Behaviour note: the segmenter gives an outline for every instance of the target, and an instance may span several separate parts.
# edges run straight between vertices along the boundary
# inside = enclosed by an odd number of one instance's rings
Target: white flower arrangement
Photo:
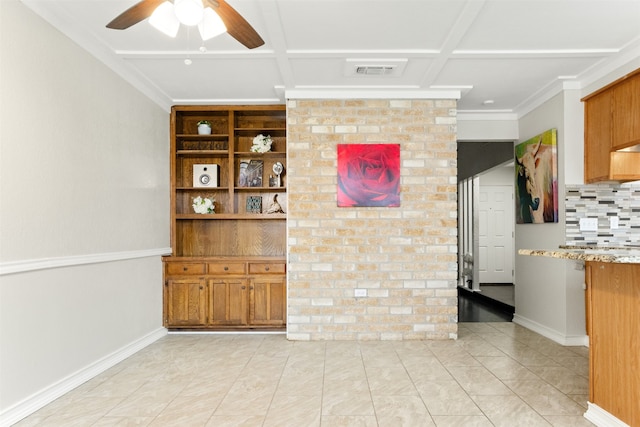
[[[203,198],[199,196],[193,199],[193,208],[196,213],[201,214],[208,214],[215,213],[214,208],[215,198]]]
[[[268,152],[271,150],[271,146],[273,141],[270,135],[265,136],[259,133],[253,140],[253,145],[251,148],[251,152],[255,152],[262,153]]]

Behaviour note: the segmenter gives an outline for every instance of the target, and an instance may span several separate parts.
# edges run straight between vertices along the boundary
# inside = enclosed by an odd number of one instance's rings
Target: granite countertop
[[[616,263],[640,263],[640,247],[605,247],[583,246],[561,246],[555,250],[541,249],[543,250],[527,249],[521,249],[517,252],[521,255],[542,256],[563,259]]]

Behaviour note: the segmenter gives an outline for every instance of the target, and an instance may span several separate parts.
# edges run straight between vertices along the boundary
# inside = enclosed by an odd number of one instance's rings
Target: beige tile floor
[[[584,347],[563,347],[514,323],[460,323],[458,341],[370,342],[290,342],[282,335],[168,335],[18,423],[19,427],[34,426],[348,426],[591,426],[584,417],[588,391],[588,350]]]

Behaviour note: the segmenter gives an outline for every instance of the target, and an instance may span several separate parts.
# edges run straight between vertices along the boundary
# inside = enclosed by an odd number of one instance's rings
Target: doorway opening
[[[515,311],[514,262],[514,225],[515,219],[514,206],[513,161],[505,163],[461,182],[459,190],[461,220],[459,228],[462,267],[460,271],[459,290],[459,321],[510,321]]]
[[[459,321],[511,321],[515,308],[514,266],[515,262],[514,246],[514,182],[513,143],[465,143],[459,142],[458,158],[459,162],[458,190],[459,212],[459,282]],[[482,150],[485,155],[483,161],[477,150]]]

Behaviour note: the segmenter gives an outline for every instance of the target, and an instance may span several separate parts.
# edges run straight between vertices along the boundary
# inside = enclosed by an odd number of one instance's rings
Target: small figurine
[[[281,175],[282,175],[284,171],[284,167],[281,162],[277,162],[273,165],[272,169],[275,175],[276,175],[275,182],[275,187],[280,187],[281,185]]]
[[[267,214],[280,213],[285,213],[277,200],[277,193],[273,198],[273,202],[269,207],[266,212]]]

